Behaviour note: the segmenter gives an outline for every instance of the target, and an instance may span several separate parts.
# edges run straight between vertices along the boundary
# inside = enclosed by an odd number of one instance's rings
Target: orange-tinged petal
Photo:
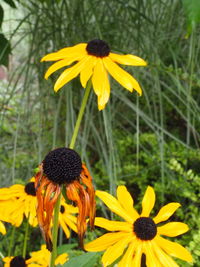
[[[106,57],[102,59],[106,68],[112,77],[125,88],[131,92],[132,92],[134,88],[141,96],[142,92],[142,91],[138,83],[129,73],[125,71],[115,63],[108,57]]]
[[[132,267],[132,262],[134,253],[137,247],[139,242],[137,241],[136,237],[133,237],[133,239],[131,243],[129,245],[124,255],[121,260],[118,264],[118,267],[124,267],[124,266],[128,267]]]
[[[119,232],[115,233],[107,233],[96,239],[92,241],[84,246],[84,249],[88,251],[102,251],[107,249],[107,248],[125,237],[127,237],[128,234],[126,233]]]
[[[64,48],[59,50],[59,51],[45,55],[41,60],[41,62],[46,61],[54,61],[62,59],[68,57],[79,55],[87,55],[86,49],[85,49],[87,44],[83,43],[81,43],[74,46]]]
[[[189,230],[189,226],[188,228],[187,224],[179,222],[172,222],[168,223],[164,225],[157,228],[158,232],[158,234],[167,236],[172,237],[174,237],[182,234],[188,231]]]
[[[139,216],[138,212],[133,208],[134,203],[133,200],[133,199],[128,191],[125,186],[118,186],[117,191],[117,197],[119,202],[123,208],[127,211],[130,216],[134,218],[135,221]]]
[[[109,231],[117,231],[132,232],[133,230],[133,225],[127,222],[113,221],[103,218],[99,217],[98,217],[96,217],[95,220],[95,225],[103,228]]]
[[[79,56],[80,55],[76,56],[73,56],[59,61],[50,66],[45,74],[45,79],[49,79],[47,78],[54,72],[60,69],[61,68],[62,68],[71,64],[75,61],[80,60],[84,57],[83,56]]]
[[[150,213],[154,206],[155,202],[155,194],[154,189],[150,186],[148,186],[142,201],[142,211],[141,216],[148,217]]]
[[[129,54],[125,55],[121,55],[113,53],[110,53],[109,55],[110,59],[120,64],[130,65],[135,66],[146,66],[147,64],[143,59],[137,56]]]
[[[95,63],[96,65],[97,58],[93,56],[88,56],[88,60],[85,64],[85,66],[80,73],[80,77],[81,85],[82,85],[84,89],[85,88],[88,81],[92,75],[93,74],[93,70]]]
[[[158,213],[153,219],[156,224],[160,222],[168,220],[173,214],[181,205],[178,203],[173,202],[171,203],[170,203],[162,207]]]
[[[59,77],[56,82],[54,86],[54,91],[56,91],[56,92],[67,83],[77,76],[82,70],[85,66],[86,61],[87,63],[88,57],[84,57],[82,60],[73,66],[65,70]]]
[[[92,82],[94,90],[94,91],[98,97],[98,106],[99,110],[101,110],[106,106],[104,105],[108,102],[110,94],[110,83],[109,83],[107,71],[105,67],[101,58],[97,58],[97,61],[95,67],[94,65],[94,70],[92,78]]]
[[[118,200],[114,197],[108,193],[106,192],[97,190],[96,193],[97,196],[107,205],[109,209],[126,220],[127,221],[131,223],[133,223],[134,219],[124,210]]]
[[[152,242],[152,247],[153,245],[154,252],[156,255],[161,264],[166,267],[179,267],[172,258],[167,255],[159,246],[156,241],[157,240],[152,240],[154,241],[150,241]]]
[[[189,251],[179,244],[168,240],[161,237],[157,236],[156,241],[159,246],[167,253],[172,256],[176,257],[188,262],[192,262],[193,261],[192,256]]]
[[[132,234],[127,234],[127,236],[117,242],[113,245],[109,247],[103,255],[102,259],[103,265],[105,267],[113,263],[116,259],[122,255],[125,249],[128,244],[132,239]]]

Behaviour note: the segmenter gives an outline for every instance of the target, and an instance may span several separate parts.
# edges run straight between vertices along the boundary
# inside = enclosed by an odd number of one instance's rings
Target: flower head
[[[89,251],[101,251],[106,250],[102,258],[103,265],[105,267],[113,263],[118,257],[122,256],[122,257],[117,267],[132,267],[130,266],[140,267],[146,257],[146,267],[162,266],[169,267],[174,267],[178,266],[170,256],[173,256],[192,263],[192,256],[186,249],[179,244],[164,238],[161,236],[175,237],[188,231],[188,227],[186,224],[179,222],[170,222],[160,226],[158,224],[169,219],[176,209],[180,207],[180,203],[170,203],[162,207],[158,213],[152,220],[149,216],[154,206],[155,200],[155,194],[152,187],[148,186],[142,201],[142,212],[140,216],[133,206],[133,200],[125,186],[119,186],[117,189],[117,199],[108,193],[101,191],[96,192],[97,196],[115,213],[123,218],[126,222],[118,221],[110,221],[110,220],[98,217],[95,220],[95,225],[99,226],[105,229],[114,232],[108,233],[85,245],[85,249]]]
[[[3,221],[9,222],[10,223],[17,227],[20,226],[23,220],[24,216],[25,215],[29,222],[32,226],[37,226],[36,207],[35,209],[37,201],[35,189],[34,184],[34,178],[35,180],[34,176],[26,185],[15,184],[7,188],[1,188],[0,191],[0,219]]]
[[[109,46],[105,41],[96,39],[91,41],[87,43],[81,43],[71,47],[64,48],[56,52],[48,54],[41,59],[41,61],[57,61],[47,71],[45,75],[46,80],[54,72],[61,68],[68,66],[75,62],[78,62],[70,67],[69,67],[60,75],[55,84],[54,89],[56,92],[67,83],[74,78],[80,74],[80,80],[83,87],[85,88],[88,81],[91,77],[95,94],[97,95],[98,99],[98,106],[99,110],[105,109],[104,108],[109,99],[110,93],[110,84],[108,76],[108,73],[119,83],[124,87],[131,92],[135,89],[141,96],[142,91],[138,83],[132,76],[117,65],[116,63],[127,65],[138,66],[145,66],[146,62],[142,59],[136,56],[128,54],[126,55],[122,55],[116,54],[111,52]]]
[[[66,196],[78,206],[77,228],[80,244],[83,248],[83,239],[86,228],[86,218],[90,217],[90,226],[93,227],[95,214],[95,201],[94,197],[95,193],[92,183],[92,179],[85,165],[81,162],[81,158],[74,150],[67,148],[58,148],[48,153],[40,166],[40,171],[36,175],[35,187],[36,189],[36,194],[38,201],[37,214],[39,225],[42,232],[48,248],[51,252],[52,246],[50,228],[52,217],[54,207],[59,195],[61,192],[61,185],[66,191]],[[60,224],[63,226],[64,221],[60,220]],[[77,229],[71,223],[71,226],[75,229]],[[68,206],[62,206],[65,208]]]

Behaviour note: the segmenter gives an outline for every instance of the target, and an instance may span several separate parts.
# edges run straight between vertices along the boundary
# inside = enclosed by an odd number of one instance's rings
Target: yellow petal
[[[73,62],[78,60],[78,61],[82,59],[84,57],[82,56],[72,56],[74,57],[70,57],[66,59],[61,60],[55,63],[50,67],[48,69],[46,73],[45,74],[45,79],[49,79],[48,78],[51,74],[59,69],[65,67],[63,66],[67,66],[73,63]]]
[[[96,193],[97,196],[107,205],[109,209],[126,220],[127,221],[131,223],[133,223],[134,219],[124,210],[116,198],[109,194],[109,193],[102,191],[97,190]]]
[[[62,266],[67,260],[68,262],[68,254],[66,253],[64,253],[60,255],[56,258],[55,263],[55,265],[61,264]]]
[[[142,201],[142,212],[141,216],[148,217],[150,213],[154,206],[155,202],[155,194],[154,189],[150,186],[148,186]]]
[[[154,252],[156,255],[161,264],[166,267],[179,267],[174,261],[174,260],[170,257],[160,248],[155,240],[155,239],[152,241],[151,241],[154,251]]]
[[[106,106],[104,105],[108,102],[110,95],[110,84],[108,78],[107,70],[105,68],[103,62],[101,58],[98,58],[95,67],[94,65],[94,70],[92,78],[92,82],[94,90],[94,91],[98,97],[98,106],[99,110],[101,110]]]
[[[158,236],[156,239],[157,244],[167,253],[172,256],[176,257],[188,262],[192,262],[193,261],[192,256],[189,251],[179,244],[168,240]]]
[[[60,50],[56,52],[48,54],[41,59],[41,62],[46,61],[54,61],[66,58],[67,57],[69,57],[79,55],[83,55],[81,56],[87,55],[87,53],[86,48],[85,50],[87,44],[83,43],[70,47],[67,47]]]
[[[97,59],[96,57],[92,56],[88,56],[88,60],[86,64],[85,65],[85,66],[80,73],[80,77],[81,85],[82,85],[84,89],[85,88],[88,81],[92,75],[93,73],[93,69],[96,63]]]
[[[123,208],[127,211],[130,216],[134,218],[135,221],[139,216],[138,212],[133,208],[134,203],[133,200],[133,199],[128,191],[125,186],[118,186],[117,191],[117,197],[119,202]]]
[[[115,63],[108,57],[106,57],[102,59],[106,68],[112,77],[125,88],[131,92],[132,92],[134,88],[141,96],[142,92],[142,91],[138,83],[129,73],[125,71]]]
[[[116,233],[109,233],[105,234],[93,241],[92,241],[84,246],[85,250],[90,251],[102,251],[107,249],[107,248],[115,243],[120,240],[126,237],[127,237],[128,234],[126,233],[118,232]]]
[[[137,242],[136,236],[129,245],[124,255],[121,260],[118,264],[117,266],[120,267],[132,267],[132,262],[134,253],[138,245],[138,240]]]
[[[135,66],[146,66],[147,64],[143,59],[134,55],[129,54],[125,55],[121,55],[113,53],[110,53],[109,55],[110,59],[120,64],[130,65]]]
[[[151,241],[145,241],[147,242],[143,242],[143,249],[146,256],[146,265],[149,267],[162,267],[162,266],[157,259],[157,258],[155,254],[152,246]]]
[[[70,236],[70,232],[67,226],[61,218],[60,217],[59,222],[67,238],[71,237]]]
[[[122,255],[126,247],[131,240],[132,238],[132,234],[128,234],[127,236],[120,240],[116,243],[108,248],[105,253],[104,253],[102,258],[103,266],[105,267],[113,263],[116,259]]]
[[[142,248],[142,242],[138,242],[138,245],[136,249],[136,253],[135,254],[132,262],[132,266],[136,267],[140,267],[141,265]]]
[[[4,236],[6,233],[6,229],[3,223],[0,221],[0,234],[1,232]]]
[[[188,231],[189,230],[189,226],[188,228],[187,224],[179,222],[172,222],[168,223],[164,225],[157,228],[158,232],[158,234],[167,236],[172,237],[174,237],[182,234]]]
[[[59,77],[56,82],[54,86],[54,89],[56,92],[63,86],[78,75],[85,66],[86,61],[87,63],[88,57],[84,57],[82,60],[73,66],[65,70]]]
[[[168,220],[172,215],[181,205],[178,203],[177,203],[174,202],[170,203],[162,207],[158,213],[154,218],[155,219],[153,219],[156,224],[160,222]]]
[[[96,217],[95,220],[95,225],[103,228],[109,231],[117,231],[132,232],[133,228],[133,225],[129,223],[125,222],[116,221],[112,221],[104,218],[98,217]]]

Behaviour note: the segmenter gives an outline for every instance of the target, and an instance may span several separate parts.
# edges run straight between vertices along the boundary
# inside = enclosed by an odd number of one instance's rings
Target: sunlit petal
[[[141,216],[148,217],[150,213],[154,206],[155,202],[155,194],[154,189],[150,186],[148,186],[142,201],[142,211]]]
[[[104,218],[98,217],[96,217],[95,220],[95,225],[103,228],[109,231],[118,231],[131,232],[133,227],[132,224],[128,223],[129,222],[112,221]]]
[[[135,236],[134,238],[129,245],[124,255],[120,261],[117,266],[120,267],[124,267],[124,266],[128,267],[132,267],[132,262],[135,251],[139,243],[136,238]]]
[[[168,220],[173,214],[181,205],[178,203],[177,203],[173,202],[175,203],[170,203],[162,207],[158,213],[154,218],[155,219],[153,219],[156,224],[160,222]]]
[[[116,54],[114,53],[110,53],[109,55],[110,59],[120,64],[130,65],[135,66],[146,66],[147,64],[143,59],[134,55],[129,54],[125,55]]]
[[[140,267],[141,265],[142,250],[142,242],[139,242],[137,248],[137,249],[134,256],[132,263],[132,266],[136,267]]]
[[[81,85],[82,85],[84,89],[85,88],[88,81],[91,77],[92,76],[94,67],[97,61],[97,58],[92,56],[88,56],[88,60],[85,64],[85,66],[80,73],[80,77]]]
[[[146,262],[148,267],[162,267],[162,266],[157,259],[156,255],[155,254],[152,246],[151,241],[145,241],[147,242],[143,242],[143,249],[146,256]]]
[[[170,237],[174,237],[182,234],[188,231],[189,229],[189,228],[185,223],[177,222],[171,222],[169,223],[168,223],[164,225],[157,228],[159,234],[162,235],[168,236]]]

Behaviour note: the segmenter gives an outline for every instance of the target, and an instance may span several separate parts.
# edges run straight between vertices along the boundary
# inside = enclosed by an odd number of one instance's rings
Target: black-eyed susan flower
[[[77,217],[73,215],[77,213],[78,213],[78,208],[68,204],[63,200],[62,199],[61,204],[59,216],[59,223],[65,233],[66,237],[69,238],[70,236],[70,232],[69,228],[76,232],[77,234]]]
[[[83,239],[86,228],[86,218],[89,217],[90,221],[90,225],[93,229],[95,213],[95,197],[94,199],[95,192],[92,183],[92,178],[89,173],[89,172],[84,164],[82,164],[80,156],[73,150],[68,148],[58,148],[48,153],[40,166],[40,171],[36,175],[35,187],[36,189],[36,194],[38,201],[37,214],[39,225],[48,248],[51,252],[52,248],[52,245],[50,228],[54,207],[59,195],[61,192],[61,187],[65,187],[67,198],[75,203],[78,207],[79,212],[77,218],[77,227],[80,244],[80,246],[83,246]]]
[[[12,224],[18,228],[21,224],[25,215],[28,220],[31,226],[36,226],[37,224],[36,209],[36,204],[37,202],[35,189],[34,184],[34,178],[31,178],[31,179],[25,186],[20,184],[16,184],[6,188],[1,188],[0,191],[0,220],[8,222]]]
[[[5,267],[48,267],[49,265],[50,257],[51,253],[47,250],[45,245],[42,245],[40,250],[39,251],[35,251],[30,253],[30,258],[28,259],[24,259],[22,256],[8,257],[3,258],[4,266]],[[63,253],[57,257],[55,261],[55,265],[63,265],[67,260],[68,262],[68,255],[67,253]]]
[[[179,244],[164,238],[161,236],[173,237],[184,233],[188,231],[188,227],[186,224],[179,222],[169,222],[163,225],[157,225],[160,223],[168,220],[180,205],[179,203],[170,203],[162,207],[158,213],[153,219],[149,216],[154,206],[155,200],[155,194],[152,187],[148,186],[142,201],[142,211],[140,216],[133,206],[133,200],[125,186],[119,186],[117,189],[117,198],[114,197],[106,192],[101,191],[97,191],[96,195],[109,207],[111,211],[122,217],[125,221],[113,221],[103,218],[97,217],[95,220],[95,225],[113,232],[107,233],[84,246],[87,251],[101,251],[106,250],[102,258],[103,266],[105,267],[113,263],[117,259],[122,256],[121,260],[118,264],[118,267],[132,267],[130,266],[141,267],[141,261],[146,258],[146,267],[176,267],[178,266],[170,256],[176,257],[188,262],[192,262],[192,256],[184,247]]]
[[[91,77],[95,94],[97,95],[98,99],[98,106],[99,110],[105,109],[104,108],[109,99],[110,93],[110,84],[109,80],[108,73],[119,83],[125,88],[131,92],[135,89],[141,96],[142,91],[137,81],[131,75],[116,64],[117,63],[126,65],[139,66],[145,66],[146,62],[142,59],[136,56],[130,54],[124,55],[116,54],[111,52],[108,44],[104,41],[96,39],[98,40],[93,40],[87,43],[81,43],[71,47],[64,48],[56,52],[48,54],[41,59],[41,61],[57,61],[47,71],[45,75],[46,80],[54,72],[66,66],[69,66],[75,62],[77,62],[74,65],[66,69],[59,77],[54,85],[54,89],[56,92],[67,83],[74,78],[80,74],[80,80],[84,89],[88,81]]]
[[[4,235],[6,234],[6,229],[3,223],[0,221],[0,233]]]

